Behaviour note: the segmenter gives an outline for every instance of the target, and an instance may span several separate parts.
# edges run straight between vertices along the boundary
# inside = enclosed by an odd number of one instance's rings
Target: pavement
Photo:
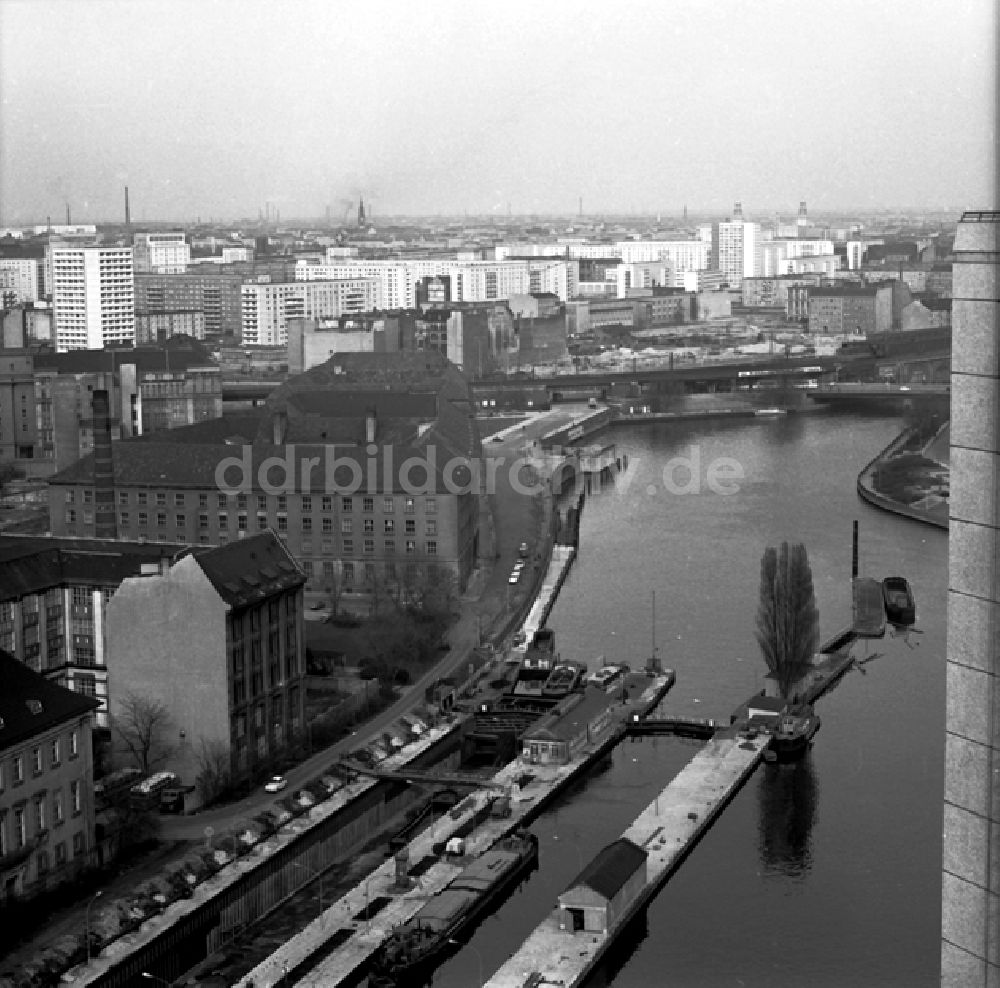
[[[458,672],[480,641],[480,634],[504,617],[509,608],[526,605],[525,592],[544,572],[548,560],[534,557],[530,560],[534,571],[512,595],[508,579],[522,541],[538,547],[544,533],[539,531],[543,518],[533,498],[516,492],[511,486],[508,469],[497,470],[497,491],[491,501],[494,514],[495,556],[492,565],[476,572],[462,601],[461,615],[446,635],[452,649],[393,704],[367,722],[354,734],[316,753],[285,773],[291,790],[322,773],[341,756],[361,746],[366,738],[379,735],[390,723],[423,701],[424,689],[436,679]],[[103,899],[124,898],[135,888],[190,852],[192,842],[205,840],[207,826],[217,833],[272,806],[275,797],[261,790],[233,803],[184,817],[161,816],[160,838],[164,846],[100,888]],[[592,410],[582,404],[561,405],[551,411],[532,414],[522,423],[502,430],[500,442],[484,442],[485,455],[513,460],[522,446]],[[88,897],[53,914],[53,919],[38,935],[1,959],[3,970],[24,962],[66,933],[78,932],[85,927]],[[478,598],[467,599],[479,587]],[[485,435],[489,421],[480,425]]]

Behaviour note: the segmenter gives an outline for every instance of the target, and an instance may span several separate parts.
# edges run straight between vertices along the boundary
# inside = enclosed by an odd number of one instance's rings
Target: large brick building
[[[133,697],[163,704],[169,715],[163,739],[170,751],[166,766],[187,784],[194,784],[216,756],[224,759],[224,767],[237,779],[265,772],[286,748],[299,742],[305,729],[305,655],[303,621],[303,588],[305,577],[274,532],[265,532],[221,547],[187,549],[156,573],[126,578],[109,603],[107,615],[108,661],[113,721],[125,699]]]
[[[304,569],[311,590],[363,590],[379,584],[399,585],[420,567],[432,563],[446,565],[464,587],[480,553],[480,514],[483,500],[475,475],[482,454],[468,382],[442,355],[429,352],[388,354],[344,353],[277,388],[261,411],[172,431],[167,443],[152,437],[113,444],[113,495],[117,536],[128,539],[221,545],[267,529],[275,530]],[[50,524],[54,535],[95,535],[97,522],[94,458],[90,456],[49,479]]]
[[[95,833],[91,720],[96,701],[48,681],[0,648],[0,813],[0,904],[9,904],[11,900],[35,894],[70,878],[90,862]]]

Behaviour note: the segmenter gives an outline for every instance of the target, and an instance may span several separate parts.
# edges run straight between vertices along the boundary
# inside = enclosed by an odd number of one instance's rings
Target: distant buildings
[[[56,350],[99,349],[112,345],[133,344],[135,336],[135,305],[132,248],[51,244],[48,249],[47,262],[50,266]]]
[[[739,288],[744,277],[754,277],[762,274],[762,232],[759,224],[740,221],[719,222],[712,227],[711,266],[721,271],[727,283],[732,287]]]
[[[809,302],[808,327],[810,333],[825,335],[864,335],[887,332],[893,327],[893,290],[890,284],[880,285],[847,285],[840,287],[809,288]]]
[[[165,766],[191,786],[208,770],[220,771],[238,782],[272,767],[279,755],[302,740],[305,729],[305,656],[302,589],[306,579],[274,532],[264,532],[221,547],[183,551],[157,572],[126,577],[107,606],[108,668],[112,685],[111,709],[113,718],[122,700],[131,696],[163,705],[169,713],[169,729],[163,732],[171,750]]]
[[[183,274],[191,260],[191,246],[187,243],[184,232],[135,233],[134,240],[134,262],[136,272],[149,272],[163,274]]]
[[[289,319],[302,318],[309,320],[370,311],[377,307],[378,287],[374,278],[357,277],[326,281],[301,281],[272,284],[244,284],[241,289],[242,344],[247,345],[283,345],[287,343],[287,324]]]
[[[169,275],[137,273],[135,277],[135,304],[137,316],[181,313],[184,319],[187,313],[202,312],[204,321],[204,331],[207,336],[223,336],[235,339],[239,337],[242,329],[241,288],[246,276],[240,273],[220,270],[200,271]]]
[[[95,830],[91,720],[96,700],[53,684],[0,648],[0,799],[0,905],[9,905],[18,899],[34,895],[76,876],[89,863],[94,846]]]
[[[161,343],[174,336],[183,335],[199,340],[205,339],[205,316],[202,310],[177,310],[161,312],[152,312],[136,313],[136,342],[138,346]]]
[[[32,257],[0,257],[0,284],[14,292],[18,303],[37,301],[45,296],[44,273],[44,264],[40,259]]]

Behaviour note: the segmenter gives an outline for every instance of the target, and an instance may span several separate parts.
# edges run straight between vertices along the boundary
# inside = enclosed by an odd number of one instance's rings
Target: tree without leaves
[[[779,548],[767,547],[761,559],[760,597],[756,620],[756,638],[770,673],[776,680],[782,696],[787,700],[795,683],[801,678],[817,648],[819,636],[818,619],[811,571],[805,547],[801,544],[790,545],[784,541]]]
[[[168,732],[172,724],[172,718],[166,706],[157,700],[130,692],[119,701],[112,720],[113,732],[123,747],[131,756],[135,764],[147,775],[168,760],[173,751],[173,746],[168,739]]]
[[[216,799],[228,789],[232,782],[230,754],[225,744],[219,740],[208,740],[203,737],[200,741],[196,757],[198,769],[195,785],[203,802],[209,803]]]

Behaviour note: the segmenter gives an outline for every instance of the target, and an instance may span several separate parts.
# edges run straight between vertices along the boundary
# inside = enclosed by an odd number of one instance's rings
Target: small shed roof
[[[568,887],[567,892],[582,885],[586,886],[607,899],[612,899],[645,862],[647,858],[647,851],[627,838],[620,838],[607,846],[591,861]]]

